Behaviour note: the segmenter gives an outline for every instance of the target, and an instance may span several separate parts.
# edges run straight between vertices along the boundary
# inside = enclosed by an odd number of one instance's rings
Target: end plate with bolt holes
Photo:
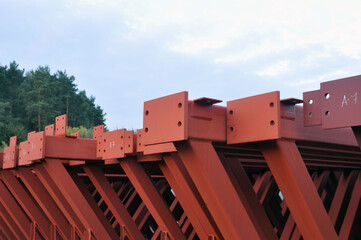
[[[3,163],[3,164],[2,168],[5,169],[12,168],[16,167],[17,163],[18,155],[18,149],[16,144],[17,140],[17,137],[15,136],[10,138],[10,142],[9,147],[4,148]]]
[[[143,146],[149,145],[184,140],[188,139],[188,92],[181,92],[175,94],[152,100],[145,102],[144,107],[143,136]]]
[[[277,139],[281,137],[280,130],[280,93],[278,91],[268,93],[245,98],[227,102],[227,143],[232,144],[250,142],[268,140]]]
[[[35,133],[29,133],[28,136],[28,141],[22,142],[20,143],[19,154],[19,161],[18,165],[20,166],[24,165],[28,165],[32,163],[33,161],[43,159],[45,156],[45,136],[46,136],[44,131],[41,132]]]
[[[348,127],[361,125],[361,76],[357,76],[321,83],[321,88],[320,92],[321,104],[322,128],[326,129]]]
[[[304,103],[303,101],[304,113],[304,126],[309,126],[320,125],[321,123],[321,107],[320,90],[316,90],[314,91],[304,92],[303,95]]]
[[[303,94],[304,104],[304,126],[321,125],[323,129],[328,129],[349,127],[361,125],[361,94],[361,75],[322,83],[320,90],[306,92]]]
[[[66,114],[56,117],[55,126],[55,136],[64,136],[65,138],[66,134],[67,117],[67,115]]]

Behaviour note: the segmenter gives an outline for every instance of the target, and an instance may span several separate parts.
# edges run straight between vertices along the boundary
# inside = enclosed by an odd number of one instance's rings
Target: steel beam
[[[89,205],[92,209],[94,213],[102,224],[107,232],[114,238],[116,235],[118,239],[119,238],[112,227],[111,226],[109,222],[106,218],[103,212],[99,207],[97,203],[93,197],[90,193],[88,189],[88,187],[78,175],[78,173],[74,168],[70,168],[69,170],[69,174],[81,193]],[[92,229],[88,229],[89,231],[94,232],[94,230]]]
[[[19,239],[22,237],[26,237],[21,235],[21,231],[19,230],[18,229],[16,224],[8,214],[2,205],[0,203],[0,225],[3,230],[4,233],[7,237],[7,239]],[[17,229],[14,229],[15,228]]]
[[[304,239],[337,239],[337,235],[317,192],[295,143],[293,141],[283,140],[274,140],[272,141],[260,142],[261,149],[269,167],[276,181],[278,186],[281,191],[296,222],[298,227],[300,230]]]
[[[230,158],[226,159],[222,153],[218,153],[219,156],[224,168],[232,182],[233,186],[246,210],[248,215],[260,236],[261,236],[261,239],[277,239],[274,230],[258,197],[254,190],[252,185],[249,180],[248,176],[238,159],[234,158]]]
[[[84,169],[90,179],[100,194],[110,210],[114,215],[116,219],[121,226],[125,226],[126,231],[128,234],[128,236],[135,240],[144,238],[143,237],[140,231],[127,210],[108,181],[99,167],[90,165],[84,167]]]
[[[72,231],[71,235],[74,236],[76,232],[82,237],[85,230],[85,224],[79,218],[63,193],[57,186],[45,168],[43,164],[34,165],[34,169],[36,173],[38,178],[55,202],[72,226]]]
[[[173,239],[185,239],[183,232],[182,232],[166,204],[159,193],[154,184],[148,175],[143,168],[140,163],[136,162],[136,159],[132,158],[126,158],[122,160],[121,159],[120,164],[132,183],[134,187],[140,196],[162,231],[168,232]]]
[[[0,205],[4,206],[6,209],[12,220],[16,223],[17,227],[16,229],[20,230],[21,234],[27,238],[30,238],[30,227],[31,223],[28,218],[15,200],[11,195],[2,181],[0,181]],[[15,225],[14,228],[15,230]]]
[[[75,212],[84,223],[87,223],[86,230],[92,230],[97,237],[103,239],[113,239],[117,238],[116,232],[112,231],[109,232],[107,228],[102,224],[104,224],[98,217],[84,196],[70,176],[66,169],[60,161],[56,159],[45,159],[44,166],[54,181],[57,186],[62,192]]]
[[[56,225],[60,232],[62,237],[65,239],[70,239],[71,235],[71,227],[63,214],[59,209],[55,201],[47,191],[40,181],[31,170],[32,169],[23,167],[17,169],[16,172],[29,191],[47,216],[51,221],[53,225]]]
[[[354,186],[349,204],[343,222],[339,235],[340,239],[344,240],[353,238],[351,235],[353,228],[355,228],[355,219],[359,210],[360,206],[361,194],[361,174],[359,173]]]
[[[177,154],[173,154],[169,155],[163,155],[164,163],[158,164],[171,187],[181,204],[183,208],[200,238],[208,238],[208,236],[217,236],[218,239],[223,239],[223,238],[216,224],[194,184]]]
[[[233,186],[232,182],[224,168],[210,141],[188,140],[190,141],[175,142],[176,147],[184,165],[208,207],[220,230],[225,239],[260,239],[263,237],[262,232],[258,232],[254,224],[248,215],[246,207],[242,202]],[[270,236],[265,239],[274,239]]]
[[[50,238],[50,232],[51,224],[49,220],[41,210],[34,202],[33,200],[25,190],[11,171],[1,170],[0,172],[1,178],[17,201],[22,207],[26,213],[31,219],[33,222],[37,222],[37,225],[42,235],[47,238]]]
[[[357,173],[358,172],[354,170],[347,175],[343,172],[342,173],[336,189],[334,195],[330,208],[328,213],[332,223],[336,228],[336,225],[340,216],[342,209],[342,207],[345,201],[345,197],[350,188],[350,183],[354,183]]]

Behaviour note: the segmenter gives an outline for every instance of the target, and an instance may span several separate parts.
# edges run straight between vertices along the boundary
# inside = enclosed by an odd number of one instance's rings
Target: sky
[[[96,98],[96,103],[106,111],[106,124],[110,130],[123,128],[132,129],[142,128],[143,102],[152,99],[182,91],[189,91],[189,99],[208,97],[223,100],[223,106],[228,101],[267,92],[279,90],[282,98],[302,98],[302,92],[318,89],[320,82],[361,74],[361,1],[307,1],[266,1],[224,0],[220,1],[204,0],[147,0],[126,0],[0,0],[0,65],[7,65],[14,60],[25,70],[35,69],[39,66],[48,65],[52,71],[65,70],[70,75],[74,75],[79,89]]]

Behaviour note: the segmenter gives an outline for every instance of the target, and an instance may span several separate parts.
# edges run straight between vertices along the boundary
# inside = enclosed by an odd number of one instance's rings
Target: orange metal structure
[[[361,76],[322,83],[320,90],[304,93],[304,100],[288,99],[281,100],[279,92],[275,92],[229,101],[226,107],[217,105],[221,100],[206,98],[189,100],[187,91],[144,102],[143,128],[135,132],[122,129],[109,132],[104,132],[104,126],[94,127],[94,139],[82,139],[77,133],[66,136],[66,115],[56,117],[55,124],[47,126],[43,132],[32,132],[28,134],[28,139],[17,146],[17,137],[11,137],[9,146],[0,153],[0,239],[132,239],[173,240],[188,239],[215,240],[256,239],[361,239],[361,233],[361,110],[358,95],[361,90]]]

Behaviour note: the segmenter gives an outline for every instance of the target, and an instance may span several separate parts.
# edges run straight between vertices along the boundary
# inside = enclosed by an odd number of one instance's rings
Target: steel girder
[[[220,100],[205,98],[188,100],[188,92],[183,92],[144,102],[144,126],[135,133],[124,129],[104,133],[104,126],[94,127],[94,139],[81,139],[78,134],[66,135],[66,115],[57,117],[54,125],[47,126],[44,132],[28,133],[28,140],[17,145],[17,137],[12,137],[9,145],[0,156],[0,239],[210,239],[361,239],[361,160],[361,111],[358,105],[357,93],[361,90],[361,76],[321,84],[321,90],[305,93],[303,106],[299,105],[303,100],[293,99],[280,100],[278,91],[231,101],[224,107],[216,105]]]

